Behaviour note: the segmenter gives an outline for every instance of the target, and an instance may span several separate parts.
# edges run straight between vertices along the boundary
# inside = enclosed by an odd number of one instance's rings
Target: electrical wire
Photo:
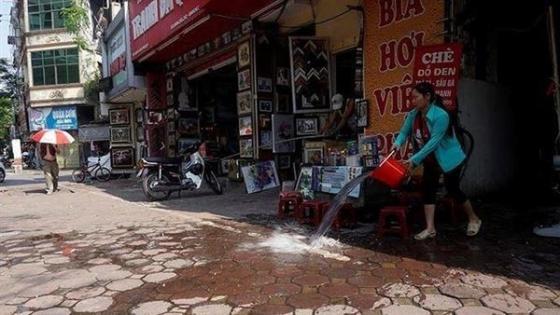
[[[319,25],[327,23],[340,17],[348,13],[355,10],[351,8],[352,9],[348,9],[334,16],[321,21],[298,26],[279,26],[280,28],[297,29],[307,26],[314,25]]]

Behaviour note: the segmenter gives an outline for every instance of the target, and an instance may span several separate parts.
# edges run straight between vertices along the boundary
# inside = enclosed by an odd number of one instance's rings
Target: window
[[[28,9],[30,25],[30,30],[39,30],[59,28],[64,28],[64,20],[62,14],[62,9],[70,6],[72,1],[70,0],[28,0]]]
[[[31,53],[33,82],[34,86],[75,83],[79,83],[79,73],[78,50],[77,48],[71,48],[69,49],[65,49],[51,50]]]

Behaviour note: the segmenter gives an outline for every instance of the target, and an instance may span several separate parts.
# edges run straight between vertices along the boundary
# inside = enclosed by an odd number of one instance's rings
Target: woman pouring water
[[[441,97],[435,93],[434,86],[424,82],[416,85],[412,92],[412,102],[415,108],[409,113],[392,148],[399,150],[410,136],[415,154],[405,163],[410,173],[415,168],[422,165],[424,169],[422,184],[422,192],[426,224],[426,229],[414,236],[417,241],[435,237],[437,232],[434,223],[436,196],[440,177],[443,172],[445,186],[448,194],[459,204],[463,207],[469,219],[467,230],[467,236],[475,236],[479,232],[482,222],[475,213],[470,202],[460,187],[461,174],[466,156],[455,134],[451,124],[449,115],[441,102]]]

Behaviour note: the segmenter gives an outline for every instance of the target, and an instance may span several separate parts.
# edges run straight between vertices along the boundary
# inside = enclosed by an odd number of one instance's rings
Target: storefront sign
[[[416,47],[429,44],[436,44],[442,42],[444,7],[444,1],[398,0],[379,0],[375,1],[364,1],[365,18],[364,67],[364,85],[366,98],[370,100],[368,134],[377,135],[379,139],[379,152],[385,155],[390,148],[406,114],[412,109],[409,101],[413,80],[413,66]],[[398,153],[397,158],[410,154],[410,145],[405,152]]]
[[[37,131],[43,129],[50,129],[73,130],[78,129],[77,111],[75,106],[64,106],[62,107],[30,108],[28,113],[29,117],[29,123],[31,131]]]
[[[121,84],[126,84],[127,79],[126,64],[127,62],[126,57],[126,53],[125,36],[124,23],[121,28],[112,35],[109,41],[109,47],[110,75],[112,78],[113,84],[113,88],[118,88]]]
[[[436,93],[443,98],[443,104],[450,110],[456,110],[457,106],[457,90],[461,63],[462,49],[462,45],[458,43],[445,44],[426,46],[421,46],[416,49],[416,53],[414,69],[414,82],[428,82],[434,85],[436,89]]]
[[[129,2],[130,14],[130,27],[132,36],[131,41],[132,56],[134,60],[142,53],[154,48],[167,38],[170,34],[181,26],[193,20],[195,16],[201,12],[201,8],[211,0],[134,0]]]

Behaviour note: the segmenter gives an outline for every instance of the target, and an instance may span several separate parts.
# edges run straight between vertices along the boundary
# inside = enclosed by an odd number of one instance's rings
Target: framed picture
[[[259,103],[259,111],[262,112],[272,112],[273,102],[270,100],[259,100],[258,105]]]
[[[277,85],[284,86],[289,86],[289,68],[288,68],[281,67],[277,68],[277,77],[276,81]]]
[[[194,89],[190,85],[188,79],[184,76],[178,76],[176,79],[177,88],[175,92],[175,96],[177,100],[177,109],[180,111],[194,111],[198,110],[194,95]]]
[[[314,135],[318,134],[319,128],[318,123],[319,125],[319,121],[318,117],[314,117],[312,118],[296,118],[296,135],[299,136]]]
[[[134,167],[135,163],[134,152],[134,148],[130,147],[115,147],[111,149],[111,164],[112,168],[130,168]]]
[[[242,136],[248,136],[252,135],[253,131],[252,130],[252,116],[241,116],[243,117],[239,117],[239,135]]]
[[[183,154],[188,148],[198,141],[198,139],[192,138],[179,138],[177,141],[177,151],[179,154]]]
[[[247,191],[249,194],[263,191],[275,188],[280,186],[280,182],[274,161],[263,161],[249,166],[245,166],[241,168],[243,176]]]
[[[144,120],[143,114],[143,110],[142,108],[138,108],[135,110],[136,122],[138,124],[143,124]]]
[[[167,124],[167,132],[170,133],[175,133],[176,130],[175,121],[169,121]]]
[[[138,126],[136,130],[136,141],[139,142],[144,142],[144,128],[142,126]]]
[[[277,94],[276,111],[276,112],[281,113],[286,113],[290,112],[291,105],[290,103],[290,99],[289,95],[283,94]]]
[[[313,37],[290,37],[289,40],[291,69],[292,87],[292,96],[294,113],[326,112],[331,110],[331,102],[330,47],[329,40],[325,38]]]
[[[254,153],[253,148],[253,140],[251,139],[240,139],[240,157],[243,158],[253,158]]]
[[[295,152],[295,145],[294,141],[289,141],[295,137],[294,119],[294,115],[278,114],[273,114],[272,117],[273,143],[273,153],[291,153]]]
[[[253,23],[252,21],[248,21],[242,24],[242,34],[247,34],[251,32],[253,28]]]
[[[241,71],[238,74],[238,89],[239,91],[243,91],[251,88],[251,71],[252,70],[249,69]]]
[[[319,165],[323,163],[324,155],[324,150],[321,148],[305,148],[304,151],[304,163],[316,165]]]
[[[272,149],[272,131],[268,130],[264,130],[260,132],[260,147],[261,149],[268,150]]]
[[[251,91],[244,91],[246,92],[241,92],[237,94],[237,99],[238,113],[239,115],[248,114],[252,113],[252,96]]]
[[[176,134],[174,133],[170,133],[172,134],[168,134],[168,147],[173,147],[173,149],[176,145]]]
[[[131,138],[131,131],[130,127],[126,126],[124,127],[111,127],[110,131],[111,141],[113,143],[130,143],[132,139]]]
[[[128,108],[121,108],[117,109],[111,109],[109,110],[110,122],[111,125],[121,125],[128,124],[130,123],[129,110]]]
[[[238,48],[238,64],[239,68],[243,68],[250,65],[251,60],[250,43],[248,42],[243,42]]]
[[[258,79],[258,83],[257,88],[258,86],[258,92],[271,93],[272,93],[272,80],[271,78],[267,78],[259,77]]]
[[[146,124],[151,125],[156,125],[161,123],[162,121],[163,123],[163,114],[162,112],[150,111],[149,113],[148,111],[147,118],[148,118]]]
[[[173,79],[172,77],[168,77],[166,81],[166,91],[169,92],[173,92]]]
[[[367,127],[368,125],[368,101],[364,99],[362,100],[357,100],[356,102],[356,106],[357,126],[360,127]]]
[[[198,118],[180,118],[178,121],[177,130],[180,134],[191,136],[195,136],[199,134]]]
[[[315,192],[313,189],[313,167],[302,167],[299,174],[298,178],[296,182],[295,190],[301,193],[306,200],[310,200],[315,198]]]
[[[260,114],[259,117],[259,128],[262,129],[271,129],[271,119],[270,115],[264,114]]]
[[[291,165],[291,156],[289,155],[279,155],[278,158],[278,165],[279,169],[290,169]]]

